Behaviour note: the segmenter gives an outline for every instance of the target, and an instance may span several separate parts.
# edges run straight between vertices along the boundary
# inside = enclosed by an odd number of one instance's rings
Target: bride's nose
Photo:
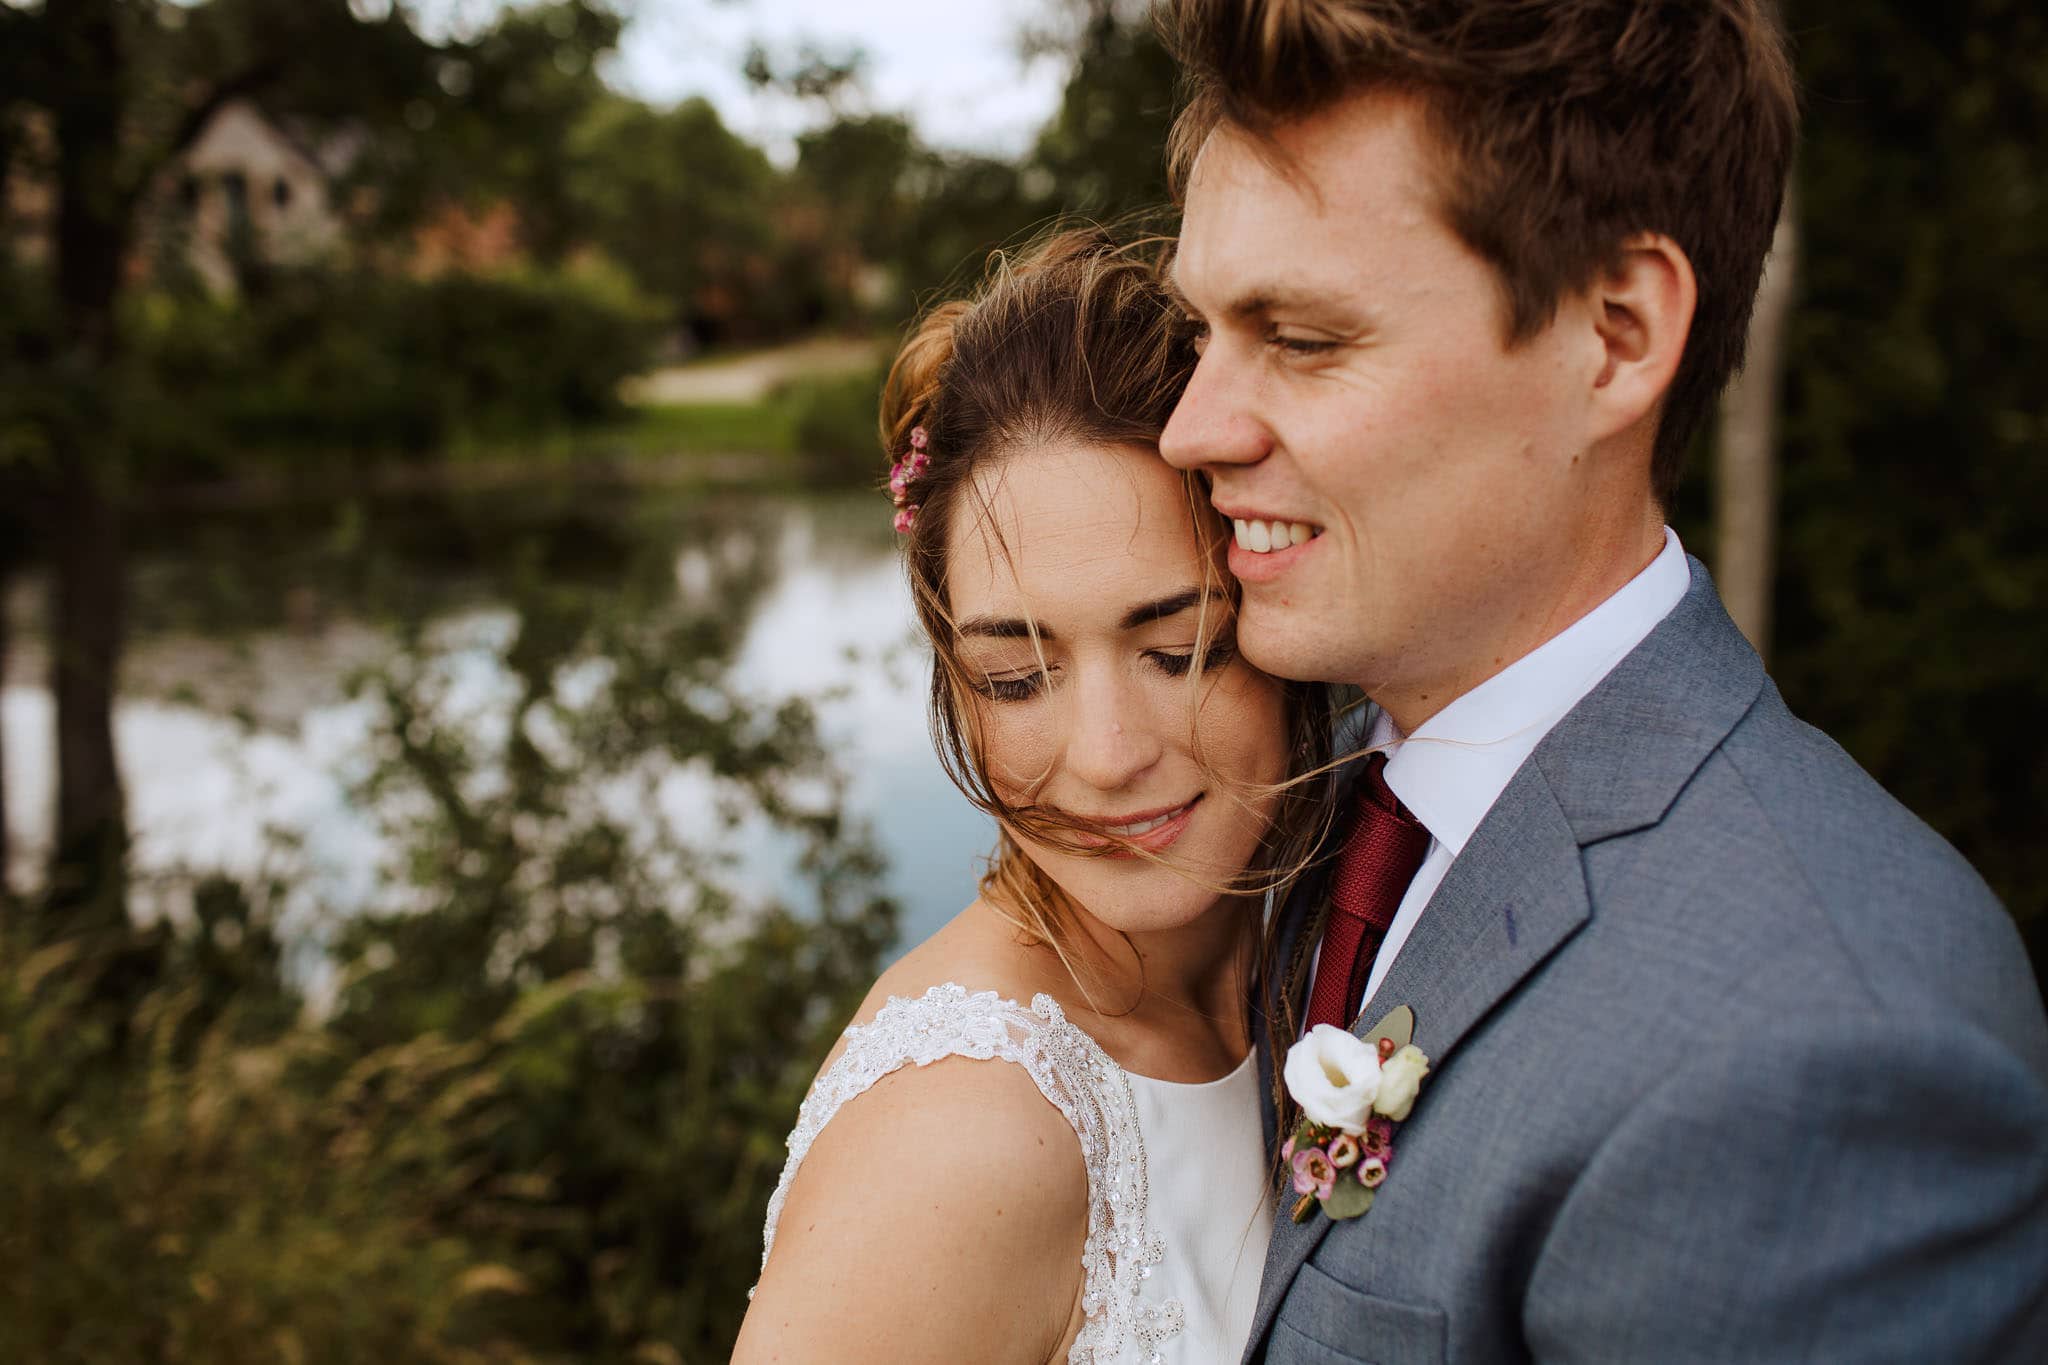
[[[1064,766],[1075,777],[1100,791],[1114,791],[1127,787],[1157,763],[1161,752],[1157,731],[1138,687],[1128,680],[1106,675],[1072,689]]]

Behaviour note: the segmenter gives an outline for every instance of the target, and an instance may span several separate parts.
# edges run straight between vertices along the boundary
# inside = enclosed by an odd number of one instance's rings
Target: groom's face
[[[1571,297],[1548,328],[1509,347],[1502,290],[1494,271],[1446,226],[1438,206],[1439,157],[1413,103],[1386,95],[1357,98],[1256,141],[1227,127],[1209,138],[1190,180],[1174,280],[1201,332],[1201,361],[1160,445],[1169,463],[1209,474],[1215,508],[1238,523],[1229,566],[1243,582],[1240,646],[1255,664],[1282,677],[1358,683],[1383,704],[1398,696],[1413,721],[1498,669],[1509,641],[1543,631],[1539,617],[1571,576],[1590,392],[1602,358]]]

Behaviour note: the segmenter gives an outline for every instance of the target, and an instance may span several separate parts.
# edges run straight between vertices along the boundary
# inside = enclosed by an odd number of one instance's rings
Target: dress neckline
[[[1048,992],[1037,992],[1031,1000],[1031,1012],[1053,1019],[1072,1029],[1087,1041],[1097,1054],[1131,1082],[1141,1086],[1171,1092],[1191,1092],[1220,1088],[1238,1079],[1254,1062],[1257,1050],[1256,1039],[1241,1059],[1225,1074],[1206,1081],[1184,1082],[1155,1077],[1131,1070],[1116,1059],[1098,1039],[1066,1016],[1065,1009]],[[1023,1006],[1016,1000],[996,990],[988,989],[974,994],[985,995],[1010,1008],[1022,1010]],[[930,999],[933,991],[957,991],[966,996],[968,989],[949,979],[941,985],[929,988],[923,998]],[[910,1002],[912,997],[891,994],[889,1002]]]
[[[1207,1081],[1193,1082],[1174,1081],[1150,1076],[1130,1070],[1111,1059],[1135,1085],[1173,1092],[1191,1092],[1218,1089],[1238,1080],[1254,1063],[1256,1048],[1254,1044],[1229,1072]]]

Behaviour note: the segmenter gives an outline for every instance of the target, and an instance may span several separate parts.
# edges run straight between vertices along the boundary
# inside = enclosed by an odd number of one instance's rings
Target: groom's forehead
[[[1444,224],[1434,181],[1433,145],[1404,104],[1377,97],[1261,134],[1220,126],[1204,146],[1190,175],[1180,242],[1168,271],[1169,288],[1210,316],[1252,314],[1330,300],[1391,263],[1383,251],[1395,235],[1435,234]]]

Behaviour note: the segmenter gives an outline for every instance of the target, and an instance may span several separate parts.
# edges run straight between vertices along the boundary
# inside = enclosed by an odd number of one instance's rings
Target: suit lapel
[[[1667,618],[1556,726],[1514,777],[1454,862],[1360,1020],[1361,1032],[1400,1004],[1416,1012],[1415,1040],[1441,1075],[1466,1034],[1593,915],[1581,857],[1584,846],[1658,823],[1699,767],[1749,709],[1765,685],[1761,662],[1727,617],[1705,566],[1691,559],[1689,591]],[[1299,1268],[1334,1225],[1319,1212],[1305,1224],[1292,1223],[1285,1196],[1268,1255],[1246,1360],[1255,1359]]]
[[[1590,913],[1577,840],[1542,775],[1525,764],[1453,865],[1354,1031],[1362,1034],[1398,1005],[1410,1005],[1416,1016],[1415,1040],[1440,1073],[1454,1047],[1467,1031],[1586,921]],[[1291,1220],[1292,1193],[1283,1192],[1282,1207],[1269,1248],[1251,1342],[1261,1342],[1298,1269],[1334,1225],[1319,1212],[1301,1225]]]

